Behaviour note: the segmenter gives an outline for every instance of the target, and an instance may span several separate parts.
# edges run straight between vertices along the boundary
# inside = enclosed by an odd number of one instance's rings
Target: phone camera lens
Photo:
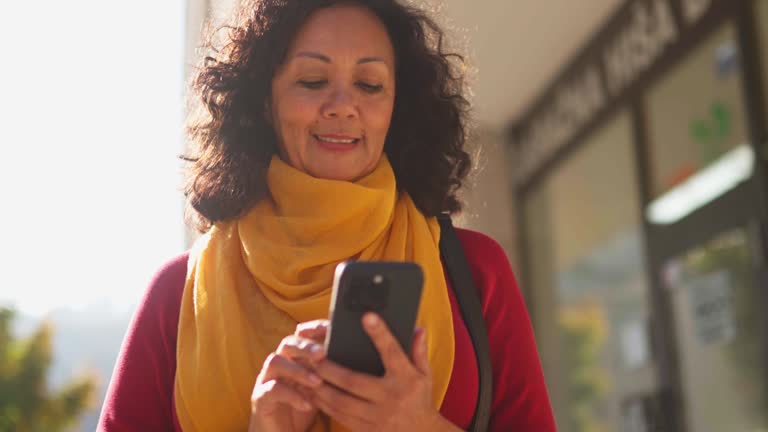
[[[344,301],[348,306],[352,310],[363,312],[368,311],[380,311],[386,309],[389,297],[389,281],[381,274],[375,274],[371,276],[358,277],[353,281]]]

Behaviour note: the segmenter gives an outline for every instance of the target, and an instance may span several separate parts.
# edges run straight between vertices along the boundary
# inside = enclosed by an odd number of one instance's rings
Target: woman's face
[[[351,181],[357,180],[373,171],[380,159],[391,118],[395,96],[395,66],[394,51],[383,23],[370,10],[354,5],[338,5],[319,10],[311,15],[307,21],[299,30],[289,49],[285,60],[273,78],[271,108],[273,126],[279,141],[282,159],[295,168],[317,178]]]

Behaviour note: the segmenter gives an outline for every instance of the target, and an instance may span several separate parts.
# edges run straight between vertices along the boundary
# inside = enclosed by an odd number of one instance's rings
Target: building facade
[[[768,333],[764,311],[768,305],[768,221],[766,188],[768,56],[768,2],[761,0],[638,0],[625,2],[508,131],[509,172],[513,173],[522,279],[560,429],[566,432],[597,431],[768,431]]]

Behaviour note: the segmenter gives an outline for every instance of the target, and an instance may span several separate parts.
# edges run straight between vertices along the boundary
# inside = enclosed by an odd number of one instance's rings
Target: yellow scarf
[[[179,319],[175,384],[175,410],[184,431],[246,431],[250,416],[250,397],[256,378],[266,357],[277,348],[282,338],[293,333],[297,323],[327,317],[334,269],[338,263],[350,259],[363,260],[414,261],[422,266],[426,278],[417,323],[427,329],[428,353],[433,376],[433,397],[436,409],[440,407],[452,372],[454,356],[454,340],[451,310],[438,247],[440,231],[436,218],[425,218],[406,193],[397,193],[394,172],[384,155],[376,169],[366,177],[354,183],[314,178],[291,167],[274,156],[267,177],[271,198],[263,200],[241,219],[216,225],[196,242],[190,254]],[[311,430],[323,430],[319,419]],[[332,431],[342,429],[332,422]]]

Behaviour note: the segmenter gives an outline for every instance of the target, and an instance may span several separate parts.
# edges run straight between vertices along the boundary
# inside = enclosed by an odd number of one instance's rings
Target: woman
[[[467,108],[461,76],[443,49],[441,30],[421,12],[392,0],[348,1],[318,0],[264,0],[242,3],[226,44],[204,63],[193,85],[204,109],[190,118],[189,132],[196,147],[186,193],[203,235],[189,253],[169,262],[155,277],[128,331],[103,408],[100,431],[199,430],[303,431],[308,430],[460,430],[470,423],[477,398],[478,376],[471,340],[445,276],[438,248],[440,234],[435,215],[461,209],[456,194],[471,164],[464,149]],[[477,285],[490,340],[494,382],[492,431],[552,431],[554,426],[528,317],[513,275],[502,249],[492,240],[476,232],[458,230]],[[363,325],[382,356],[387,374],[380,378],[352,372],[324,358],[323,345],[334,266],[347,259],[417,261],[425,271],[425,281],[417,329],[411,352],[404,352],[374,314],[365,315]]]

